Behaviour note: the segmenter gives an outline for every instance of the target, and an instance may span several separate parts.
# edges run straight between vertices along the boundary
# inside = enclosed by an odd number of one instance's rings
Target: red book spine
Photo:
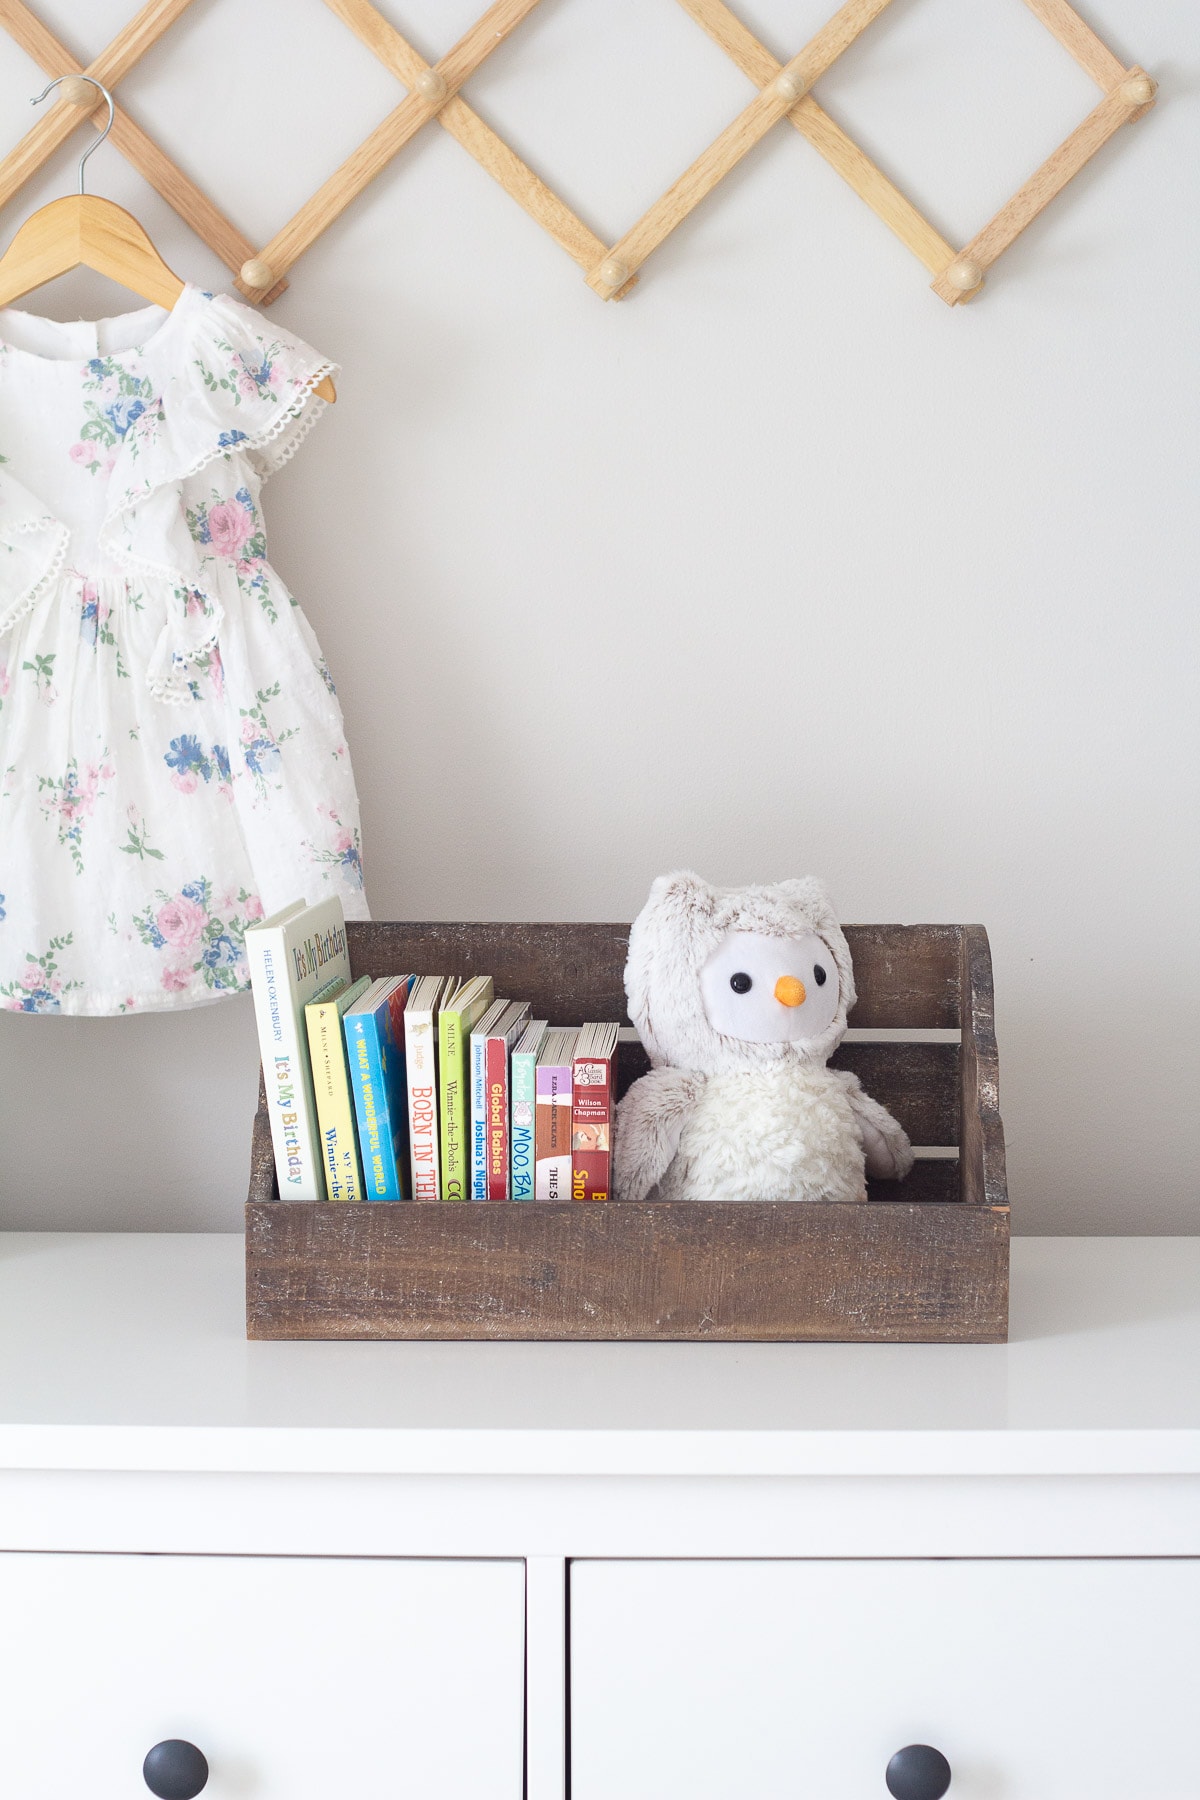
[[[504,1037],[489,1037],[486,1046],[486,1151],[487,1199],[504,1201],[510,1197],[509,1184],[510,1176],[508,1110],[508,1044]]]
[[[613,1058],[576,1058],[573,1070],[572,1167],[572,1200],[609,1200],[610,1188]]]

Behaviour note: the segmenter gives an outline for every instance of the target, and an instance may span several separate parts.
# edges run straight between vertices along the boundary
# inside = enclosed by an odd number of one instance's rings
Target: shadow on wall
[[[250,996],[240,995],[201,1008],[113,1019],[80,1019],[0,1013],[0,1062],[6,1071],[2,1121],[0,1228],[27,1230],[239,1230],[248,1177],[251,1127],[257,1096],[257,1044]],[[161,1171],[160,1182],[146,1183],[147,1163]],[[69,1089],[55,1074],[66,1069],[73,1073]]]

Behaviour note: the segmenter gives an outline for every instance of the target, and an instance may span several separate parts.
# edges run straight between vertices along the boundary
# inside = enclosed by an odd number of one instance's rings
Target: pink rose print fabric
[[[248,924],[295,899],[340,894],[348,918],[366,918],[357,800],[339,704],[311,628],[269,562],[261,490],[326,408],[313,390],[332,367],[301,341],[236,301],[188,287],[171,313],[153,307],[112,320],[61,324],[15,310],[0,311],[0,1007],[39,1013],[105,1014],[185,1006],[236,993],[249,984],[242,937]]]

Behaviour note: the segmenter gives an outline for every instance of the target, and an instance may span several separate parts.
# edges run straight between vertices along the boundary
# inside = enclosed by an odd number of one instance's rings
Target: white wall
[[[338,679],[363,801],[369,894],[376,917],[630,918],[655,873],[684,862],[725,883],[819,872],[848,920],[984,920],[992,936],[1014,1223],[1022,1232],[1195,1232],[1196,930],[1196,67],[1200,42],[1192,0],[1083,0],[1088,18],[1120,54],[1161,77],[1163,103],[1118,137],[1001,264],[978,303],[951,312],[929,293],[922,269],[796,135],[780,127],[653,259],[629,303],[603,306],[560,250],[439,129],[428,129],[296,269],[277,316],[343,362],[339,405],[268,494],[274,559],[303,601]],[[256,1053],[248,999],[176,1016],[83,1021],[1,1015],[4,1220],[19,1226],[236,1229],[245,1188]],[[467,93],[604,237],[616,237],[750,96],[746,82],[671,0],[545,0]],[[1094,102],[1096,91],[1017,0],[898,0],[818,92],[951,237],[964,240]],[[394,83],[316,0],[198,0],[128,85],[128,104],[253,237],[264,239],[399,97]],[[216,261],[108,148],[91,162],[92,185],[134,207],[178,270],[211,286],[227,280]],[[482,0],[383,0],[383,9],[433,56],[482,10]],[[832,11],[832,0],[735,0],[774,49],[791,54]],[[85,53],[117,29],[135,0],[38,0],[44,16]],[[0,148],[16,140],[41,77],[0,40]],[[32,298],[58,317],[122,309],[132,303],[84,274]],[[71,185],[73,155],[4,216],[5,238],[32,205]],[[537,766],[547,741],[571,755],[570,801]]]

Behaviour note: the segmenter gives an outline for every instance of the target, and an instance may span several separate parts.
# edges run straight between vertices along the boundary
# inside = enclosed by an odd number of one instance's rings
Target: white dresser
[[[243,1339],[241,1241],[227,1236],[0,1236],[0,1792],[19,1800],[137,1800],[151,1746],[176,1740],[203,1753],[210,1800],[786,1800],[886,1800],[888,1762],[904,1746],[931,1745],[949,1764],[951,1800],[1196,1800],[1200,1793],[1200,1239],[1015,1240],[1011,1340],[1008,1346],[249,1344]],[[937,1793],[937,1758],[892,1765],[906,1800]],[[151,1773],[170,1793],[195,1791],[185,1751],[167,1751]]]

